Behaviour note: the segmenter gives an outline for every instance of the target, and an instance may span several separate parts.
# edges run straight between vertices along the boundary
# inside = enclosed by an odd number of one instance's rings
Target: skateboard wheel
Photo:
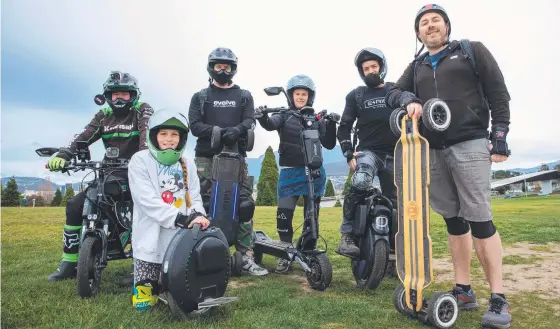
[[[392,298],[393,302],[393,304],[399,313],[400,313],[407,316],[412,317],[414,316],[414,311],[407,306],[405,294],[406,292],[405,288],[403,284],[399,284],[395,290],[394,290]]]
[[[391,130],[395,136],[400,137],[402,129],[401,128],[401,121],[403,117],[407,114],[406,110],[403,108],[397,108],[391,113],[389,121]]]
[[[212,131],[211,138],[211,146],[210,146],[212,149],[217,148],[220,146],[221,140],[221,130],[219,127],[215,126],[214,126]]]
[[[307,279],[308,283],[312,289],[320,291],[324,291],[330,286],[332,279],[332,267],[330,262],[327,256],[323,252],[318,254],[308,256],[309,262],[308,264],[311,269],[311,273],[307,273]]]
[[[451,122],[451,115],[450,110],[448,106],[443,100],[436,98],[432,98],[425,103],[423,107],[423,111],[422,118],[425,126],[428,130],[436,132],[441,132],[447,130]]]
[[[428,304],[427,313],[429,323],[436,328],[440,328],[443,329],[452,327],[456,321],[458,317],[459,310],[457,301],[453,295],[449,293],[438,292],[433,295],[430,300]]]
[[[242,274],[243,266],[243,256],[240,251],[235,251],[231,257],[231,272],[232,276],[239,276]]]

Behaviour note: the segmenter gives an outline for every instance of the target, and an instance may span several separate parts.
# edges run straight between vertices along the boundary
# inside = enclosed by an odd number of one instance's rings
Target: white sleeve
[[[204,210],[202,198],[200,192],[200,183],[199,178],[197,172],[197,168],[194,162],[191,158],[183,158],[187,162],[188,178],[189,190],[190,196],[192,203],[191,208],[205,215],[206,215],[205,208]]]
[[[131,159],[128,166],[128,176],[131,194],[135,207],[139,208],[142,214],[146,216],[150,220],[158,222],[160,226],[171,229],[175,227],[175,220],[179,212],[178,208],[170,206],[163,201],[158,191],[153,186],[151,177],[149,175],[146,164],[136,153]]]

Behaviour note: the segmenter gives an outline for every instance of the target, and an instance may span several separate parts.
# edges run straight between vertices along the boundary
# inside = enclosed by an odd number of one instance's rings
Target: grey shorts
[[[439,150],[430,149],[430,204],[434,211],[445,218],[460,217],[473,222],[482,222],[492,220],[490,187],[490,176],[491,164],[488,139],[483,138],[456,144],[448,148]]]

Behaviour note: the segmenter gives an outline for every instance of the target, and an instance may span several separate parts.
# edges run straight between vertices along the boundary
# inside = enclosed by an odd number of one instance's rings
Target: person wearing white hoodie
[[[194,224],[200,224],[202,229],[206,229],[210,224],[206,216],[200,193],[200,186],[195,164],[193,159],[184,156],[189,129],[188,121],[182,114],[166,110],[159,110],[152,115],[148,123],[147,143],[149,148],[135,153],[129,162],[128,174],[133,203],[132,246],[134,253],[134,281],[132,301],[134,308],[142,311],[150,309],[157,303],[160,292],[159,281],[163,257],[173,237],[179,228],[192,228]]]

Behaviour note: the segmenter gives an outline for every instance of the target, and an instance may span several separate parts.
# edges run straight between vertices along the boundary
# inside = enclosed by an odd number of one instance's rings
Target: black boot
[[[352,236],[351,235],[347,233],[343,233],[342,235],[341,242],[336,251],[336,253],[340,254],[347,257],[355,258],[359,257],[360,253],[360,249],[356,246]]]
[[[77,268],[78,256],[81,232],[81,226],[75,226],[65,225],[63,233],[63,255],[62,260],[58,268],[48,277],[48,281],[52,282],[66,279],[75,278],[77,274]]]
[[[53,282],[68,279],[75,278],[77,274],[77,262],[74,262],[62,261],[56,271],[55,271],[48,277],[48,281]]]

